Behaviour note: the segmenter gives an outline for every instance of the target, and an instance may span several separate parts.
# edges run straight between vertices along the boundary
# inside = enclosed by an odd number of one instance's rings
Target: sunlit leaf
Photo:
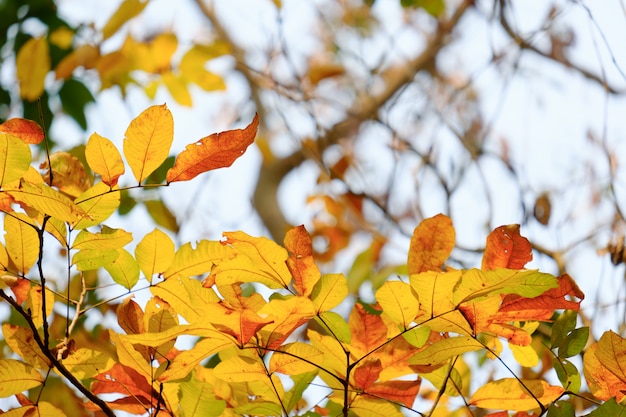
[[[342,316],[337,313],[330,311],[325,311],[318,314],[315,318],[323,327],[327,329],[328,333],[332,335],[339,341],[344,343],[349,344],[351,339],[350,329],[348,324]]]
[[[272,321],[259,330],[258,334],[261,344],[268,349],[277,349],[291,335],[293,331],[311,319],[315,314],[313,305],[308,298],[300,297],[292,297],[285,299],[276,298],[269,301],[259,312],[259,316],[266,317]]]
[[[565,390],[561,387],[553,386],[542,380],[522,380],[523,386],[521,385],[520,381],[514,378],[506,378],[489,382],[483,385],[474,393],[469,402],[472,405],[483,408],[502,409],[517,411],[524,411],[537,408],[541,404],[546,405],[554,401],[562,395]]]
[[[113,143],[108,139],[101,136],[94,132],[90,137],[86,145],[85,152],[85,157],[91,169],[100,176],[103,183],[111,187],[116,186],[120,176],[125,172],[125,168],[122,159],[121,155]]]
[[[4,216],[4,229],[5,233],[6,249],[10,259],[16,268],[18,273],[25,275],[30,269],[36,261],[39,255],[39,240],[38,233],[27,216],[21,213],[16,213]]]
[[[0,359],[0,397],[5,398],[22,392],[40,385],[45,380],[40,372],[35,368],[23,362],[11,359]]]
[[[298,295],[306,296],[310,295],[315,285],[319,280],[321,275],[320,271],[314,261],[311,237],[303,226],[291,228],[286,234],[284,243],[289,255],[287,261],[287,265],[293,276],[294,282],[294,288]]]
[[[32,158],[30,147],[25,142],[14,136],[4,133],[0,133],[0,186],[7,184],[20,178],[24,173],[28,171]]]
[[[20,86],[20,95],[24,100],[33,101],[40,97],[44,91],[44,84],[46,75],[50,69],[50,63],[49,46],[45,37],[30,38],[20,49],[17,54],[16,61],[17,76]]]
[[[51,154],[48,160],[40,164],[40,168],[45,170],[44,176],[47,184],[55,187],[62,193],[73,199],[84,192],[92,185],[89,177],[81,161],[75,156],[68,152],[57,151]],[[52,175],[52,183],[50,184],[49,180]]]
[[[405,340],[415,347],[420,348],[425,344],[429,337],[431,332],[430,328],[426,326],[417,326],[410,330],[403,333],[402,334]]]
[[[388,330],[380,314],[370,314],[361,303],[355,305],[349,317],[348,323],[350,327],[351,335],[350,352],[357,357],[365,356],[367,354],[383,345],[387,340],[387,334]]]
[[[442,214],[439,214],[433,217],[425,219],[415,228],[410,245],[407,262],[409,274],[414,274],[427,271],[440,271],[441,267],[448,258],[455,244],[455,232],[450,218]]]
[[[127,22],[141,13],[148,3],[149,0],[124,0],[107,22],[102,29],[102,34],[104,41],[113,35]]]
[[[29,328],[19,326],[6,323],[2,325],[2,333],[7,344],[11,349],[11,350],[19,355],[27,362],[31,365],[39,369],[45,369],[51,366],[51,362],[39,348],[34,339],[32,330]]]
[[[25,307],[31,311],[31,319],[36,328],[41,328],[44,321],[43,310],[44,298],[44,294],[40,285],[37,285],[29,290],[25,303]],[[52,314],[54,305],[55,297],[54,293],[47,288],[45,289],[45,305],[46,319],[49,319]]]
[[[194,249],[190,243],[185,244],[178,249],[171,264],[164,273],[163,276],[166,280],[175,277],[187,277],[204,274],[210,272],[215,264],[226,259],[234,258],[234,252],[231,248],[215,241],[202,240],[197,243]]]
[[[125,157],[138,183],[142,182],[166,160],[173,140],[173,120],[170,110],[164,105],[152,106],[145,110],[137,117],[132,121],[126,131],[123,146]]]
[[[35,184],[22,180],[20,183],[19,188],[8,191],[15,200],[23,203],[35,209],[41,213],[46,214],[68,223],[77,222],[86,217],[87,213],[78,205],[70,199],[51,187],[41,184]]]
[[[259,120],[256,114],[253,120],[245,129],[237,129],[213,134],[202,139],[195,143],[188,145],[177,157],[174,166],[167,172],[166,181],[169,183],[177,181],[186,181],[191,179],[202,173],[215,169],[229,166],[244,153],[248,146],[252,144],[255,138],[257,132]]]
[[[227,232],[222,234],[226,237],[225,245],[232,247],[236,256],[222,261],[217,264],[212,273],[218,286],[230,285],[237,282],[259,282],[271,288],[288,288],[291,278],[291,274],[286,264],[288,254],[285,249],[269,239],[264,237],[253,237],[241,232]]]
[[[189,107],[193,104],[191,95],[188,89],[184,79],[174,74],[170,71],[166,71],[161,74],[162,81],[170,94],[179,105]]]
[[[241,356],[233,355],[221,361],[216,367],[214,372],[215,376],[228,382],[247,382],[263,380],[269,378],[268,372],[263,364],[260,360]]]
[[[0,125],[0,133],[4,133],[20,139],[27,144],[39,144],[44,138],[44,133],[40,125],[34,121],[20,118],[12,118],[1,124]]]
[[[352,377],[353,377],[355,386],[360,389],[367,389],[377,381],[382,370],[382,366],[380,360],[376,358],[371,358],[363,361],[354,369]]]
[[[529,368],[536,366],[539,362],[539,357],[534,347],[530,346],[532,345],[521,346],[514,344],[509,343],[509,347],[516,361],[522,366]]]
[[[482,269],[487,270],[502,268],[517,269],[522,269],[528,262],[532,260],[532,247],[529,241],[520,234],[520,225],[512,224],[514,225],[501,226],[493,230],[488,236],[482,262]]]
[[[139,278],[139,268],[135,259],[129,252],[123,249],[118,249],[119,255],[114,261],[103,266],[107,271],[115,282],[130,290],[137,282]]]
[[[76,198],[75,203],[88,215],[71,224],[73,229],[82,229],[100,224],[110,217],[120,205],[120,193],[116,186],[113,190],[103,182],[99,182],[93,186]]]
[[[366,393],[372,396],[389,400],[403,405],[409,408],[413,406],[421,385],[421,379],[414,381],[384,381],[376,383],[366,389]]]
[[[157,229],[149,233],[140,241],[135,250],[135,257],[140,269],[148,281],[151,282],[153,275],[163,273],[172,263],[175,257],[174,244],[168,235]]]
[[[222,415],[226,407],[226,401],[215,397],[213,385],[207,382],[199,380],[193,377],[187,381],[180,383],[180,409],[183,417],[192,417],[196,415],[200,415],[210,417],[217,417]]]
[[[83,230],[77,235],[72,244],[72,249],[77,250],[90,250],[113,249],[119,249],[131,242],[132,242],[132,234],[122,229],[112,229],[107,226],[103,226],[101,230],[97,233],[92,233],[86,230]]]
[[[272,354],[269,364],[269,369],[270,373],[278,372],[288,375],[296,375],[317,370],[316,364],[321,362],[323,352],[312,346],[301,342],[295,342],[282,346]]]
[[[377,399],[366,396],[358,396],[350,405],[350,409],[356,416],[381,417],[402,417],[403,415],[397,407],[390,402],[383,399]]]
[[[435,365],[444,363],[449,359],[467,352],[474,351],[484,348],[483,344],[473,338],[465,336],[457,336],[439,340],[412,356],[409,360],[409,364],[420,365]]]
[[[85,348],[81,348],[67,356],[63,361],[64,366],[66,366],[71,373],[79,379],[91,378],[100,373],[107,371],[114,365],[115,361],[107,353]]]
[[[165,204],[161,198],[156,200],[147,200],[143,201],[144,204],[149,214],[156,224],[162,227],[175,233],[178,233],[179,229],[178,221],[176,217]]]
[[[83,250],[73,254],[71,263],[80,271],[85,271],[94,270],[110,264],[118,258],[120,254],[119,249],[110,249],[106,250],[100,249],[94,250]]]
[[[405,330],[410,326],[419,312],[419,303],[416,295],[409,284],[398,281],[389,281],[376,291],[375,297],[384,312],[395,322],[401,324]]]
[[[318,313],[327,311],[337,306],[345,299],[348,294],[348,287],[346,278],[341,274],[324,274],[314,287],[311,293],[311,299],[315,308]]]

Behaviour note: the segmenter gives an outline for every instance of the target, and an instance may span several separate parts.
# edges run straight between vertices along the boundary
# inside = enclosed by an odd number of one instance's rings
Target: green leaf
[[[401,0],[402,7],[407,8],[421,8],[431,15],[437,17],[441,15],[445,10],[445,0]]]
[[[193,378],[188,381],[180,383],[180,399],[179,408],[182,412],[182,417],[191,417],[197,415],[212,417],[221,416],[226,407],[226,402],[221,399],[217,399],[214,394],[214,388],[210,383],[202,381]]]
[[[80,127],[85,131],[87,127],[87,123],[85,113],[85,108],[88,103],[96,101],[86,85],[72,78],[65,81],[59,92],[59,96],[64,111],[77,122]]]
[[[342,316],[337,313],[329,311],[324,311],[314,318],[321,326],[327,330],[327,332],[341,342],[349,344],[351,339],[351,335],[349,325]]]
[[[403,333],[402,335],[407,342],[416,347],[419,348],[423,347],[429,337],[431,333],[431,329],[426,326],[418,326],[420,327],[415,327]]]
[[[618,404],[616,403],[615,398],[611,398],[589,414],[588,417],[621,417],[626,416],[626,405]]]
[[[551,349],[556,348],[571,331],[575,329],[577,320],[577,312],[570,310],[566,310],[557,319],[552,326],[551,337]]]
[[[467,352],[478,350],[484,347],[480,342],[473,338],[465,336],[459,336],[442,339],[430,345],[421,351],[409,358],[408,363],[418,365],[435,365],[444,363],[449,359]]]
[[[548,409],[547,417],[575,417],[575,412],[574,408],[572,404],[566,401],[558,401],[555,403],[550,405]]]
[[[569,361],[565,359],[553,358],[553,366],[556,372],[558,378],[564,388],[569,391],[576,393],[580,392],[581,382],[581,377],[579,372],[575,365]]]
[[[571,357],[577,355],[581,353],[585,347],[589,336],[589,327],[583,327],[576,329],[572,330],[562,341],[559,345],[558,350],[558,356],[561,358],[566,358]]]

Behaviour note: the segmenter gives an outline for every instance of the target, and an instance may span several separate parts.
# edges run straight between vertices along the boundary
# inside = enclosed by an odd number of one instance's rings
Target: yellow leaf
[[[16,58],[17,76],[20,86],[20,94],[22,98],[29,101],[33,101],[40,97],[44,91],[44,84],[46,75],[50,69],[50,63],[49,46],[45,37],[30,38],[20,49]]]
[[[120,254],[117,249],[111,249],[105,250],[100,249],[96,250],[83,250],[76,253],[72,258],[72,265],[75,265],[79,271],[83,271],[94,270],[104,266],[110,264],[118,258]]]
[[[100,57],[100,53],[98,47],[90,44],[86,44],[78,47],[64,57],[57,65],[55,69],[55,73],[56,79],[66,79],[71,77],[74,70],[78,67],[83,67],[87,69],[91,69],[95,67]]]
[[[62,49],[68,49],[71,47],[74,36],[74,31],[65,26],[61,26],[61,27],[51,32],[49,36],[49,40],[50,44],[54,45]]]
[[[419,303],[416,295],[409,284],[398,281],[387,281],[382,287],[377,290],[375,296],[384,313],[388,315],[393,321],[402,325],[404,329],[408,329],[419,312]]]
[[[37,184],[31,183],[25,180],[21,180],[19,187],[8,192],[15,200],[23,203],[33,208],[39,212],[69,223],[76,222],[88,216],[79,206],[70,199],[56,190],[44,184]]]
[[[111,187],[117,185],[118,179],[125,171],[121,155],[113,143],[108,139],[95,133],[90,136],[85,149],[85,157],[90,167],[96,174],[100,175],[102,182]]]
[[[294,296],[289,298],[283,299],[278,298],[270,300],[258,313],[261,317],[266,317],[273,321],[258,331],[259,343],[269,349],[275,349],[282,345],[286,338],[290,336],[293,331],[305,323],[315,315],[313,304],[308,298]]]
[[[151,72],[159,73],[163,73],[171,67],[171,60],[177,48],[178,42],[176,35],[172,33],[160,33],[151,41],[150,48],[151,63],[153,67]]]
[[[70,224],[74,230],[86,228],[92,226],[101,224],[114,213],[120,204],[120,193],[116,185],[113,190],[103,182],[99,182],[77,197],[75,201],[76,205],[82,209],[88,215]]]
[[[605,401],[615,398],[616,402],[621,403],[626,396],[626,382],[623,377],[619,377],[602,364],[596,355],[599,345],[598,341],[589,347],[586,351],[583,358],[583,370],[590,392],[598,399]],[[608,358],[604,357],[604,360],[610,359],[610,354]],[[607,340],[611,340],[606,338],[604,344]]]
[[[271,288],[287,288],[291,280],[291,275],[287,267],[286,262],[288,255],[286,250],[271,240],[264,237],[252,237],[242,232],[228,232],[223,234],[226,238],[225,244],[230,245],[234,250],[236,257],[220,261],[211,273],[215,276],[215,281],[218,287],[223,286],[228,286],[235,283],[256,282],[263,284]]]
[[[70,354],[67,358],[63,359],[63,365],[76,377],[80,380],[93,377],[98,374],[108,370],[116,363],[107,353],[85,348],[81,348]]]
[[[324,354],[322,351],[308,344],[300,342],[294,342],[280,347],[278,351],[273,352],[269,363],[270,373],[278,372],[291,376],[318,370],[318,367],[314,365],[320,363]]]
[[[145,378],[149,385],[151,384],[154,377],[154,372],[156,371],[148,361],[134,348],[133,343],[128,341],[128,336],[124,336],[116,333],[112,330],[109,330],[109,336],[111,341],[115,346],[119,363],[129,367],[136,371]]]
[[[605,331],[598,342],[597,350],[595,351],[595,355],[602,365],[622,381],[626,383],[626,340],[613,331]]]
[[[223,245],[219,242],[215,241],[201,240],[196,245],[195,250],[189,242],[185,244],[178,249],[171,264],[164,273],[164,279],[169,279],[173,277],[189,277],[209,273],[215,264],[225,259],[231,259],[234,255],[234,251],[230,247]]]
[[[66,223],[58,219],[54,218],[50,218],[46,224],[45,230],[57,239],[61,245],[63,247],[67,246],[68,242],[67,241],[67,227]]]
[[[522,380],[524,386],[522,386],[518,380],[513,378],[506,378],[500,380],[489,382],[478,389],[471,398],[469,404],[482,408],[497,409],[501,409],[515,411],[525,411],[538,408],[540,403],[544,406],[556,400],[563,394],[564,390],[562,387],[552,386],[545,381],[541,380]]]
[[[169,169],[166,175],[166,179],[167,183],[178,181],[186,181],[191,179],[202,173],[212,170],[231,166],[237,158],[239,158],[254,141],[257,132],[259,121],[258,115],[255,116],[251,123],[244,129],[235,129],[213,134],[203,138],[197,142],[189,145],[177,156],[173,167]]]
[[[5,215],[4,225],[6,249],[10,259],[15,266],[19,274],[25,275],[37,260],[39,253],[39,240],[38,233],[27,216],[21,213],[14,213],[11,215]]]
[[[402,417],[403,415],[395,405],[390,402],[383,399],[378,399],[367,396],[358,396],[350,405],[350,411],[353,412],[356,416],[379,417]]]
[[[174,244],[168,235],[158,229],[155,229],[145,236],[137,246],[135,250],[135,256],[140,269],[148,281],[152,282],[153,275],[162,273],[169,268],[173,261],[175,256],[174,248]]]
[[[150,287],[152,294],[168,302],[183,318],[189,322],[196,322],[202,317],[199,312],[202,306],[220,301],[213,289],[202,287],[201,282],[196,279],[191,279],[188,277],[173,277]]]
[[[23,141],[12,135],[4,133],[0,133],[0,187],[6,184],[17,180],[28,171],[32,158],[30,147]]]
[[[197,85],[205,91],[217,91],[226,89],[226,85],[224,79],[220,76],[212,72],[202,69],[199,71],[194,71],[196,72],[181,74],[184,78]]]
[[[522,366],[526,367],[531,368],[535,366],[539,363],[539,357],[535,349],[530,345],[524,346],[520,346],[515,344],[509,343],[509,347],[514,356],[515,360]]]
[[[132,121],[126,131],[123,146],[125,157],[138,183],[141,183],[164,162],[168,155],[173,139],[173,119],[171,113],[164,104],[159,106],[152,106],[145,110],[136,118]]]
[[[3,413],[3,417],[31,417],[35,416],[38,417],[65,417],[66,415],[63,411],[48,402],[43,401],[39,401],[37,405],[29,405],[13,409]]]
[[[165,204],[162,199],[156,199],[154,200],[144,200],[143,202],[148,212],[156,224],[169,230],[177,234],[179,230],[178,222],[176,217]]]
[[[449,359],[467,352],[474,351],[484,348],[482,344],[473,338],[465,336],[456,336],[442,339],[441,339],[423,349],[411,357],[408,361],[409,364],[416,365],[438,365],[444,363]]]
[[[348,360],[343,347],[334,337],[321,334],[308,328],[307,335],[313,346],[324,353],[322,361],[317,364],[320,365],[326,370],[330,372],[335,376],[341,378],[345,378],[348,365]],[[336,383],[336,379],[332,378],[333,383]],[[324,379],[324,375],[322,374],[322,378]]]
[[[162,80],[164,84],[167,88],[170,94],[178,104],[189,107],[192,106],[192,99],[191,95],[188,90],[185,82],[180,76],[174,75],[171,71],[167,71],[161,74]]]
[[[214,375],[219,378],[227,382],[248,382],[264,380],[269,378],[268,373],[262,361],[257,358],[237,356],[236,354],[222,360],[214,369]]]
[[[33,336],[32,329],[6,323],[2,325],[2,332],[6,342],[13,352],[17,353],[19,355],[28,363],[38,369],[46,369],[51,366],[51,362],[43,353],[35,342]]]
[[[130,253],[123,249],[118,249],[119,255],[113,262],[103,265],[114,281],[129,290],[136,284],[139,278],[139,268],[136,261]]]
[[[82,230],[75,238],[71,248],[74,250],[90,250],[113,249],[119,249],[131,242],[132,242],[132,234],[122,229],[114,229],[104,225],[98,233],[91,233],[86,230]]]
[[[411,241],[407,263],[409,274],[414,274],[427,271],[440,271],[442,266],[449,256],[455,244],[455,231],[450,218],[442,214],[439,214],[431,218],[424,219],[414,231]]]
[[[37,369],[23,362],[11,359],[0,359],[0,398],[5,398],[22,392],[38,386],[45,380]]]
[[[25,304],[27,309],[31,310],[31,318],[36,327],[39,328],[43,326],[43,317],[42,313],[43,301],[41,286],[37,286],[30,289]],[[55,294],[46,288],[45,292],[46,300],[45,298],[46,308],[46,318],[50,317],[52,313],[54,305],[54,300]]]
[[[0,271],[8,271],[9,269],[9,256],[6,247],[0,243]]]
[[[428,271],[423,273],[415,274],[410,276],[410,284],[414,291],[418,295],[420,306],[427,318],[438,316],[453,310],[457,307],[452,301],[454,288],[462,275],[462,271],[453,271],[441,273],[433,271]]]
[[[81,161],[75,156],[67,152],[55,152],[50,155],[49,162],[46,161],[40,165],[40,169],[45,169],[44,177],[47,184],[56,187],[59,191],[73,199],[85,191],[92,185],[91,180],[86,171]],[[49,183],[50,173],[50,169],[52,172],[52,184]]]
[[[107,39],[113,35],[128,21],[141,13],[148,3],[148,0],[124,0],[119,7],[109,19],[102,29],[103,40]]]
[[[327,311],[335,307],[341,303],[348,294],[348,284],[344,274],[325,274],[320,279],[315,286],[311,294],[311,299],[315,308],[317,313]]]

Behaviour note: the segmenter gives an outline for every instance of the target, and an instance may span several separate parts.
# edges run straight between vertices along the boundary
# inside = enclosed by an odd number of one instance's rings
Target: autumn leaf
[[[583,372],[591,393],[597,398],[603,401],[607,401],[612,398],[621,403],[626,396],[626,383],[623,372],[619,370],[617,375],[610,369],[601,362],[597,355],[599,348],[599,342],[596,342],[587,349],[583,357]],[[602,355],[604,361],[608,363],[611,368],[615,368],[617,358],[610,353],[612,340],[617,340],[614,335],[606,336],[603,335],[604,340],[602,349],[605,351]],[[618,340],[617,345],[622,344]]]
[[[390,401],[402,404],[407,408],[411,408],[414,403],[421,386],[421,379],[414,381],[404,381],[400,380],[396,381],[384,381],[378,382],[368,387],[365,391],[365,393],[374,397],[386,399]]]
[[[448,258],[455,244],[455,231],[450,218],[442,214],[439,214],[433,217],[425,219],[415,229],[412,237],[408,255],[407,265],[409,274],[414,274],[427,271],[440,271],[441,267]]]
[[[336,307],[345,299],[349,292],[347,280],[343,274],[324,274],[316,284],[313,289],[310,296],[317,313],[325,312]]]
[[[355,304],[353,309],[349,317],[348,323],[350,327],[351,335],[350,351],[355,357],[359,358],[378,348],[387,341],[387,328],[382,319],[381,315],[377,315],[368,313],[362,304]]]
[[[45,37],[30,38],[20,49],[17,54],[16,60],[17,76],[20,86],[20,94],[22,98],[29,101],[33,101],[40,97],[44,91],[45,76],[50,71],[50,61],[49,46]]]
[[[0,133],[4,133],[20,139],[27,144],[39,144],[44,138],[44,133],[40,125],[33,121],[20,118],[12,118],[1,124],[0,125]]]
[[[158,106],[152,106],[144,111],[132,121],[126,131],[123,146],[124,154],[129,165],[139,185],[166,160],[173,140],[173,119],[171,113],[165,104]]]
[[[553,386],[542,380],[518,380],[514,378],[506,378],[486,383],[479,388],[470,399],[469,404],[482,408],[497,409],[503,409],[517,411],[524,411],[533,409],[539,407],[539,404],[546,405],[556,400],[563,394],[564,390],[562,387]]]
[[[35,209],[41,213],[49,215],[65,222],[72,223],[77,222],[88,216],[82,208],[69,198],[47,185],[31,183],[25,180],[21,180],[18,188],[7,191],[15,200],[25,204]]]
[[[51,366],[51,362],[39,348],[34,339],[32,329],[6,323],[2,325],[2,332],[6,342],[13,352],[17,353],[19,355],[27,362],[31,365],[40,369],[44,369]]]
[[[489,270],[501,268],[518,269],[523,269],[526,264],[532,260],[532,247],[529,241],[524,237],[520,235],[520,225],[512,224],[514,225],[501,226],[493,230],[488,236],[482,262],[482,269]]]
[[[32,158],[30,147],[22,140],[12,135],[5,133],[0,133],[0,186],[4,186],[7,184],[17,180],[28,171]]]
[[[187,277],[204,274],[210,272],[215,264],[234,257],[234,253],[231,247],[223,245],[219,242],[204,240],[198,241],[194,249],[190,243],[186,243],[177,250],[171,263],[163,273],[163,278],[167,280],[176,277]]]
[[[75,376],[79,379],[93,378],[96,375],[106,371],[113,367],[115,363],[112,357],[106,353],[86,348],[81,348],[68,355],[63,361],[63,365]]]
[[[319,370],[315,364],[320,363],[324,353],[318,349],[308,344],[300,342],[294,342],[282,346],[272,354],[269,364],[269,369],[270,373],[277,372],[292,376]]]
[[[0,398],[5,398],[22,392],[38,386],[45,380],[38,370],[29,364],[13,359],[0,359]]]
[[[272,299],[264,306],[258,312],[261,317],[265,317],[272,321],[258,331],[259,344],[268,349],[276,349],[298,328],[312,318],[315,314],[312,302],[307,298],[294,296],[286,299]]]
[[[149,233],[140,241],[135,250],[135,256],[140,269],[148,281],[152,283],[152,278],[154,274],[163,272],[170,267],[175,257],[174,244],[170,238],[163,232],[158,229],[155,229]]]
[[[472,337],[464,336],[456,336],[438,340],[432,344],[427,346],[422,350],[415,354],[409,359],[408,363],[414,365],[439,365],[454,357],[470,351],[475,351],[484,348],[484,345]]]
[[[6,215],[4,219],[4,227],[7,252],[12,263],[17,270],[15,272],[25,275],[30,269],[36,261],[39,255],[39,237],[37,231],[29,218],[25,215],[21,213],[16,213],[12,215]]]
[[[258,115],[255,115],[253,121],[244,129],[231,130],[213,134],[202,139],[195,143],[189,145],[177,156],[174,166],[167,172],[166,177],[167,183],[190,180],[200,174],[208,171],[229,166],[244,153],[248,146],[252,144],[256,136],[259,122]]]
[[[395,322],[403,326],[404,330],[408,328],[415,319],[419,312],[419,304],[417,296],[409,284],[398,281],[388,281],[380,288],[376,292],[375,296],[378,303],[386,314]]]
[[[113,35],[128,21],[141,13],[150,0],[124,0],[115,12],[108,20],[102,29],[103,40],[105,40]]]
[[[120,205],[120,193],[115,185],[113,189],[102,182],[98,182],[76,198],[73,202],[87,215],[71,223],[71,227],[77,230],[100,224],[110,217]]]
[[[294,279],[294,288],[297,294],[305,297],[310,295],[314,287],[319,280],[321,275],[320,271],[315,262],[313,257],[312,240],[303,225],[293,228],[288,231],[285,237],[285,247],[289,254],[287,261],[287,265]]]
[[[85,157],[90,167],[96,174],[100,175],[102,182],[111,187],[116,186],[120,176],[126,171],[120,153],[113,143],[108,139],[94,133],[90,137],[86,145],[85,152]]]
[[[218,287],[239,282],[241,283],[255,281],[263,284],[271,288],[287,288],[292,279],[291,274],[286,264],[288,254],[285,249],[269,239],[262,237],[253,237],[241,232],[226,232],[222,234],[226,239],[222,244],[233,249],[236,256],[230,259],[225,259],[217,263],[212,273]]]
[[[372,358],[363,361],[354,369],[353,374],[354,384],[356,388],[363,389],[365,390],[371,386],[377,381],[382,370],[382,366],[380,360],[376,358]]]
[[[48,159],[44,163],[40,164],[40,169],[45,169],[44,177],[47,184],[57,188],[63,194],[73,199],[87,190],[92,185],[91,180],[87,173],[85,168],[80,160],[75,156],[67,152],[58,151],[51,154]],[[49,182],[52,178],[52,183]]]

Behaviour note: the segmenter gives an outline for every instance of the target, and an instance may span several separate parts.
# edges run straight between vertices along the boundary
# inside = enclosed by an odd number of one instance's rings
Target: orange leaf
[[[210,135],[201,139],[197,142],[189,145],[178,155],[172,168],[167,171],[166,178],[167,183],[178,181],[186,181],[191,179],[202,173],[212,170],[229,166],[244,153],[248,146],[254,142],[259,123],[258,116],[256,114],[253,120],[245,129],[236,129]]]
[[[427,271],[440,271],[441,267],[449,256],[455,244],[455,231],[450,218],[442,214],[439,214],[431,218],[424,219],[415,229],[411,240],[407,263],[409,275]]]
[[[258,337],[262,345],[269,349],[276,349],[281,346],[286,339],[298,328],[311,319],[315,314],[313,304],[308,298],[300,297],[294,297],[285,299],[273,299],[268,303],[259,311],[259,315],[273,321],[258,332]]]
[[[421,380],[419,379],[415,381],[407,381],[399,380],[379,382],[371,386],[366,389],[366,394],[379,398],[383,398],[395,402],[403,404],[408,408],[412,407],[421,385]]]
[[[597,398],[603,401],[607,401],[614,397],[617,403],[621,402],[626,395],[626,383],[623,378],[618,377],[610,370],[602,364],[597,355],[599,345],[598,341],[588,348],[584,355],[583,362],[583,372],[591,393]]]
[[[140,306],[130,297],[128,297],[116,308],[116,313],[120,327],[128,334],[140,334],[146,331],[144,323],[144,313]]]
[[[503,300],[499,313],[500,320],[504,322],[513,320],[517,321],[522,320],[548,320],[556,309],[566,309],[576,311],[580,310],[580,303],[584,298],[584,294],[579,288],[575,282],[567,273],[557,278],[558,287],[550,289],[542,294],[534,298],[527,298],[512,294],[506,295]],[[573,297],[579,298],[579,301],[572,300]]]
[[[482,269],[489,270],[501,268],[518,269],[523,269],[526,264],[532,260],[532,247],[529,241],[524,237],[520,235],[520,226],[516,224],[497,227],[488,236],[482,262]]]
[[[12,118],[1,124],[0,125],[0,133],[6,133],[18,138],[28,144],[39,144],[44,138],[44,134],[42,129],[37,122],[20,118]]]
[[[378,359],[368,359],[355,368],[354,373],[354,381],[356,388],[366,389],[373,385],[378,379],[380,374],[382,370],[381,361]]]
[[[479,388],[472,397],[468,404],[483,408],[498,409],[504,409],[514,411],[524,411],[533,409],[538,407],[540,402],[544,406],[556,400],[563,394],[564,390],[562,387],[554,386],[549,385],[546,381],[540,380],[519,380],[515,378],[506,378],[489,382]]]
[[[117,363],[112,368],[94,377],[95,381],[91,384],[90,389],[94,394],[123,394],[124,397],[109,404],[112,408],[127,411],[133,414],[142,414],[151,404],[151,400],[159,395],[148,383],[144,377],[131,368]]]
[[[284,242],[286,248],[289,254],[289,257],[286,262],[289,269],[293,276],[294,282],[294,287],[298,295],[308,297],[311,293],[315,285],[319,280],[321,276],[320,270],[314,262],[311,238],[303,225],[293,228],[287,232]]]
[[[370,353],[370,352],[379,347],[387,341],[387,328],[382,320],[382,316],[368,313],[362,304],[355,304],[354,308],[351,313],[349,319],[349,325],[352,336],[350,346],[350,351],[358,358]]]

